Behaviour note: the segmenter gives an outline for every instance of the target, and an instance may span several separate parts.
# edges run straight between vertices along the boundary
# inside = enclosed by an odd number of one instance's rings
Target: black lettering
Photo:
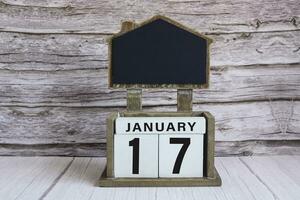
[[[139,124],[137,123],[135,123],[135,124],[132,131],[135,132],[137,130],[141,132],[142,131]]]
[[[126,132],[129,132],[130,130],[130,123],[128,123],[128,126]]]
[[[173,123],[169,123],[166,130],[167,131],[171,130],[170,129],[174,131],[175,131],[175,129]]]
[[[156,131],[160,132],[164,130],[164,123],[161,123],[161,127],[159,129],[159,123],[156,123]]]
[[[191,129],[192,132],[194,127],[196,123],[195,121],[192,125],[189,121],[188,123]]]
[[[185,127],[186,124],[183,122],[178,122],[178,131],[181,131],[181,128],[183,132],[184,131],[186,130]]]
[[[144,132],[147,132],[147,128],[149,132],[152,132],[153,130],[153,123],[148,124],[150,123],[144,123]]]

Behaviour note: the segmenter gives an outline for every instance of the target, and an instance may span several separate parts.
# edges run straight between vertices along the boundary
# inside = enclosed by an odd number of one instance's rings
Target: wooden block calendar
[[[209,78],[209,45],[212,40],[164,16],[156,16],[139,25],[132,22],[123,22],[121,32],[112,37],[109,44],[109,84],[111,88],[127,88],[127,111],[123,111],[112,113],[107,120],[107,166],[100,179],[99,185],[105,187],[113,187],[134,186],[139,187],[154,186],[221,186],[221,179],[214,165],[215,127],[214,117],[208,112],[192,112],[192,88],[208,88]],[[177,112],[146,112],[142,110],[142,88],[177,88]]]
[[[100,180],[100,186],[217,186],[221,184],[221,180],[214,166],[214,119],[212,115],[207,112],[164,112],[160,113],[138,112],[121,112],[119,113],[113,113],[108,120],[107,150],[107,167]],[[158,119],[165,118],[171,121],[185,120],[191,122],[197,118],[199,125],[192,131],[185,132],[181,130],[170,131],[170,133],[162,132],[144,132],[142,128],[138,133],[126,133],[126,123],[122,124],[126,120],[132,118],[134,122],[138,118],[143,118],[140,122],[145,121],[154,122]],[[116,122],[121,121],[121,125]],[[135,150],[139,152],[137,156]]]

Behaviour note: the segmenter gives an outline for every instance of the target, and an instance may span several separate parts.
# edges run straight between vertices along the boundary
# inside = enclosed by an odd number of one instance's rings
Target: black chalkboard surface
[[[159,87],[178,86],[178,88],[188,85],[193,85],[193,87],[205,87],[208,83],[208,47],[209,41],[205,38],[201,36],[182,28],[163,18],[158,18],[133,30],[112,38],[111,42],[110,75],[110,86],[119,85],[127,86],[134,85],[138,85],[141,87]]]

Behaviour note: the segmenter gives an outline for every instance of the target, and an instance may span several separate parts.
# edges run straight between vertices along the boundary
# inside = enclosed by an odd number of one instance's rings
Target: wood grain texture
[[[68,158],[50,157],[42,158],[38,157],[14,158],[0,158],[0,167],[11,166],[4,168],[7,170],[2,172],[0,182],[2,189],[0,193],[0,197],[4,199],[45,199],[49,200],[56,199],[68,199],[81,200],[104,199],[125,200],[127,199],[166,200],[170,199],[175,200],[200,199],[219,200],[238,200],[242,199],[251,200],[264,200],[268,199],[285,200],[291,200],[298,199],[300,194],[300,189],[299,174],[297,170],[300,166],[300,156],[273,156],[271,157],[261,156],[259,157],[236,157],[216,158],[216,166],[222,178],[223,183],[221,187],[192,187],[134,188],[130,187],[114,188],[105,188],[97,187],[96,184],[104,168],[106,163],[104,158]],[[21,162],[26,168],[19,166]]]
[[[74,155],[79,156],[83,156],[102,157],[106,156],[106,143],[80,143],[67,143],[45,144],[0,144],[0,155],[3,156],[72,156]],[[283,141],[279,140],[247,140],[245,141],[216,141],[216,151],[215,156],[221,157],[236,156],[255,156],[270,155],[274,156],[279,155],[300,155],[300,140],[287,140]]]
[[[248,140],[246,141],[236,141],[216,142],[216,156],[249,156],[258,155],[262,156],[263,155],[270,155],[274,156],[279,155],[299,155],[300,153],[300,141],[298,140]]]
[[[76,158],[68,170],[54,186],[44,197],[44,199],[79,199],[77,200],[89,199],[95,189],[99,189],[96,184],[101,174],[105,167],[105,159],[101,158]],[[103,199],[103,197],[100,198]],[[109,199],[109,197],[106,198]]]
[[[0,64],[0,69],[38,70],[47,71],[59,70],[84,69],[88,68],[97,69],[107,67],[108,51],[108,44],[106,40],[112,35],[104,35],[84,34],[80,35],[60,34],[59,35],[51,34],[41,35],[0,32],[0,42],[1,46],[0,53],[1,57]],[[300,35],[300,31],[265,32],[259,33],[240,33],[213,35],[209,35],[214,41],[211,45],[211,54],[210,65],[215,67],[228,65],[233,66],[263,64],[291,64],[300,62],[299,39]]]
[[[296,0],[291,0],[287,1],[283,0],[278,1],[274,0],[260,1],[243,0],[233,1],[220,1],[212,2],[208,0],[200,1],[188,1],[182,0],[158,1],[160,0],[148,1],[144,0],[138,1],[132,1],[128,0],[120,1],[104,1],[92,0],[87,2],[80,0],[46,1],[42,2],[38,2],[34,0],[3,0],[0,5],[1,21],[0,26],[2,31],[36,33],[67,33],[78,34],[85,33],[104,34],[118,32],[121,20],[135,20],[138,22],[146,20],[156,14],[161,14],[166,15],[188,26],[204,32],[224,33],[237,32],[279,31],[286,30],[290,31],[299,30],[299,17],[300,9]]]
[[[64,106],[77,106],[88,107],[92,106],[105,107],[126,106],[126,91],[121,89],[111,90],[107,88],[107,69],[90,70],[73,70],[53,71],[49,72],[39,71],[0,70],[0,105],[5,106]],[[286,100],[299,100],[300,96],[300,64],[295,65],[252,66],[234,67],[212,68],[210,89],[194,90],[193,97],[193,103],[215,103],[230,102],[253,101]],[[143,106],[156,105],[172,105],[176,104],[176,90],[159,90],[143,90]]]
[[[78,156],[82,156],[105,157],[106,155],[106,143],[81,143],[78,142],[74,143],[58,143],[50,144],[46,143],[36,144],[16,144],[10,143],[0,144],[0,155],[3,156],[74,156],[74,155]]]
[[[194,111],[210,111],[216,118],[216,137],[217,141],[216,154],[224,156],[230,155],[299,154],[300,116],[300,35],[299,24],[300,8],[296,0],[239,1],[188,1],[182,0],[156,1],[103,1],[93,0],[89,1],[75,0],[68,1],[2,0],[0,6],[0,155],[66,155],[105,156],[105,120],[110,112],[126,109],[126,91],[121,89],[117,90],[109,90],[107,76],[108,54],[107,39],[121,29],[121,20],[134,20],[139,23],[156,14],[165,15],[214,39],[211,51],[211,68],[210,89],[194,90]],[[176,90],[144,90],[142,102],[147,111],[176,111]]]
[[[68,107],[39,107],[33,108],[15,107],[1,107],[1,113],[0,118],[2,122],[0,126],[1,130],[1,142],[5,143],[34,144],[46,143],[50,144],[57,143],[74,143],[78,142],[85,143],[97,143],[105,141],[106,119],[111,111],[118,111],[118,108],[105,108],[89,107],[91,108],[76,107],[72,108]],[[277,102],[263,102],[239,103],[219,104],[200,104],[194,105],[194,111],[209,111],[216,117],[216,141],[233,141],[257,139],[265,140],[270,139],[299,139],[299,132],[298,134],[300,116],[299,107],[299,102],[281,101]],[[144,111],[175,111],[176,107],[159,106],[157,107],[147,107]]]
[[[47,148],[49,148],[48,154],[53,155],[56,153],[60,155],[104,155],[104,145],[100,150],[97,144],[105,143],[106,123],[106,118],[111,111],[117,111],[121,109],[117,108],[79,107],[39,107],[33,108],[15,107],[2,107],[0,119],[3,121],[0,126],[2,143],[17,145],[15,150],[12,146],[3,146],[2,155],[7,155],[10,150],[13,155],[22,155],[21,147],[25,149],[30,153],[37,155],[43,155],[47,154]],[[209,111],[216,117],[216,125],[217,155],[233,155],[264,154],[262,153],[273,154],[276,152],[280,154],[298,154],[299,142],[299,102],[287,101],[269,102],[229,103],[224,106],[224,104],[198,104],[194,105],[194,110],[199,111],[204,110]],[[274,150],[274,153],[268,142],[270,140],[281,140],[294,141],[280,144],[276,146],[282,146],[282,153]],[[176,106],[159,106],[157,107],[146,107],[145,111],[176,111]],[[41,147],[45,145],[46,150]],[[259,149],[254,150],[258,145]],[[57,150],[54,149],[57,144]]]
[[[1,176],[0,181],[1,186],[0,197],[2,199],[39,199],[43,194],[60,175],[67,166],[71,162],[72,158],[42,157],[0,157]]]
[[[272,193],[275,199],[300,199],[300,194],[296,191],[300,190],[300,184],[298,176],[293,176],[294,173],[291,173],[291,171],[298,171],[299,165],[299,160],[295,157],[291,157],[289,161],[285,164],[286,158],[274,157],[276,158],[268,157],[260,158],[255,159],[251,158],[241,158],[241,160],[245,165],[254,175],[260,179],[263,184],[267,185],[269,189]],[[290,162],[292,162],[296,165],[290,165]],[[298,161],[297,163],[294,161]]]

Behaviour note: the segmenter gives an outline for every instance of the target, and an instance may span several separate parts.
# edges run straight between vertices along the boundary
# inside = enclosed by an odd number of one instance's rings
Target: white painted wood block
[[[203,117],[120,117],[116,119],[116,134],[149,134],[154,133],[158,134],[162,133],[165,134],[170,133],[174,134],[183,133],[189,133],[202,134],[206,132],[206,119]]]
[[[203,135],[197,134],[168,134],[164,135],[160,134],[159,137],[159,177],[203,177]]]
[[[114,134],[114,167],[115,177],[129,177],[133,178],[135,177],[158,178],[158,135],[120,135]]]

